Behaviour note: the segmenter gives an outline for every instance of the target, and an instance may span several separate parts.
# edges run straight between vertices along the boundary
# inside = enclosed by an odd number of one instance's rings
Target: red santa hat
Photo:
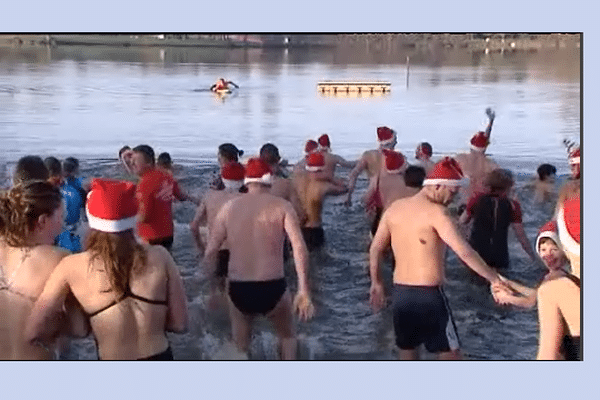
[[[395,141],[396,137],[396,135],[395,131],[386,126],[382,126],[377,128],[377,135],[379,144],[382,145],[389,144]]]
[[[540,243],[541,239],[545,238],[549,238],[553,240],[557,245],[560,245],[558,234],[558,229],[556,221],[549,221],[540,228],[536,241],[535,248],[539,255],[540,249],[539,251]]]
[[[480,131],[475,134],[472,137],[470,141],[471,148],[474,150],[481,151],[485,151],[485,150],[489,144],[489,138],[484,131]]]
[[[575,197],[565,200],[557,215],[558,234],[563,248],[571,253],[580,254],[580,195],[575,196]]]
[[[385,163],[387,172],[392,174],[400,172],[405,163],[405,158],[401,153],[391,150],[383,149],[383,153],[385,158]]]
[[[103,179],[94,179],[87,197],[86,208],[86,212],[90,228],[100,231],[113,233],[125,231],[134,228],[136,224],[136,215],[138,210],[136,198],[136,187],[132,182]]]
[[[318,143],[321,150],[329,150],[331,146],[330,140],[328,135],[326,134],[322,134],[318,139]]]
[[[263,159],[259,158],[250,158],[247,162],[245,169],[245,177],[244,182],[245,184],[252,183],[259,183],[267,185],[272,185],[272,171],[270,167]]]
[[[569,164],[580,164],[580,148],[579,147],[572,149],[569,153],[568,160]]]
[[[322,153],[316,152],[310,154],[306,156],[306,170],[310,172],[316,172],[321,171],[324,169],[325,163],[325,159]]]
[[[458,163],[453,158],[445,157],[443,159],[436,163],[423,182],[423,185],[443,185],[458,186],[464,184],[463,173]]]
[[[225,187],[231,189],[238,189],[242,186],[245,176],[245,170],[242,164],[238,162],[231,161],[223,165],[221,172],[221,176]]]
[[[306,142],[304,151],[305,153],[305,155],[307,155],[317,150],[318,150],[319,144],[315,141],[311,139]]]

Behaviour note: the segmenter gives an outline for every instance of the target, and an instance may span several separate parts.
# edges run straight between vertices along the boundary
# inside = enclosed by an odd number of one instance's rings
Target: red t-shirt
[[[137,227],[139,236],[147,241],[157,239],[173,237],[172,202],[175,198],[182,200],[183,196],[177,183],[171,175],[157,169],[152,169],[143,174],[137,186],[136,195],[140,208],[144,207],[147,218],[146,222],[138,222]]]
[[[511,216],[510,223],[522,223],[522,213],[520,203],[516,200],[506,198],[509,200],[511,207]],[[492,196],[485,193],[480,192],[473,196],[471,198],[467,205],[466,211],[468,215],[472,215],[474,210],[475,205],[477,204],[482,197],[487,195]]]

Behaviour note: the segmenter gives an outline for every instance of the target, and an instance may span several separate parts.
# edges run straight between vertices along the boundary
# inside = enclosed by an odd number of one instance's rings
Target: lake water
[[[469,136],[485,126],[484,108],[492,106],[497,114],[489,153],[501,165],[517,173],[516,189],[523,206],[525,229],[532,243],[540,226],[551,216],[552,206],[534,207],[524,186],[541,162],[556,164],[562,178],[568,171],[562,138],[580,140],[580,49],[570,48],[534,53],[474,54],[432,48],[422,53],[326,50],[203,49],[165,48],[62,47],[25,49],[0,48],[0,184],[7,184],[14,161],[26,154],[80,157],[84,177],[116,175],[116,153],[124,145],[151,144],[157,153],[167,151],[181,167],[176,175],[183,187],[200,196],[207,188],[208,173],[216,170],[216,148],[222,142],[233,142],[249,155],[257,153],[261,145],[270,141],[278,146],[283,157],[293,162],[301,157],[305,140],[329,133],[334,153],[356,160],[364,150],[376,146],[376,126],[387,125],[399,131],[399,149],[412,160],[417,143],[426,140],[434,146],[434,158],[468,149]],[[325,252],[311,258],[311,279],[319,312],[312,322],[298,324],[302,359],[395,359],[390,309],[373,315],[368,306],[368,224],[358,200],[349,210],[337,199],[331,199],[324,208]],[[451,254],[448,260],[446,292],[449,298],[465,354],[474,359],[534,359],[537,342],[536,312],[495,307],[484,288],[469,284],[467,270]],[[194,214],[193,204],[174,204],[175,232],[174,256],[181,269],[190,306],[191,332],[171,336],[176,359],[218,359],[232,357],[227,318],[206,311],[207,285],[194,276],[199,259],[187,226]],[[320,95],[315,87],[320,80],[383,80],[391,83],[391,94],[370,96]],[[532,265],[514,237],[510,240],[511,266],[508,276],[534,286],[543,273]],[[267,323],[260,323],[252,344],[252,358],[273,359],[274,336]],[[220,76],[236,82],[241,89],[228,97],[219,97],[205,90]],[[75,341],[72,357],[87,359],[95,358],[92,340]],[[356,199],[367,189],[365,176],[357,182]],[[293,269],[288,269],[289,284],[295,288]],[[406,55],[412,57],[407,79]]]

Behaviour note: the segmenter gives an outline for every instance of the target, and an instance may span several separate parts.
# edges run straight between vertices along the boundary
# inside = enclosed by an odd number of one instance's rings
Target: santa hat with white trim
[[[580,197],[579,194],[571,198],[565,200],[557,215],[558,234],[563,248],[571,253],[580,255]]]
[[[325,163],[325,159],[322,153],[316,152],[310,154],[306,156],[306,170],[310,172],[316,172],[321,171],[324,169]]]
[[[580,148],[577,148],[575,149],[569,153],[568,160],[569,164],[580,164]]]
[[[243,184],[245,176],[245,170],[242,164],[238,162],[231,161],[222,166],[221,172],[221,176],[225,187],[229,189],[239,189]]]
[[[319,144],[315,141],[311,139],[306,142],[304,151],[305,155],[307,155],[312,153],[318,150],[319,146]]]
[[[554,241],[557,246],[560,246],[560,243],[558,235],[558,229],[556,221],[549,221],[541,227],[538,233],[536,240],[535,248],[538,255],[541,251],[539,250],[541,239],[545,238],[549,238]]]
[[[322,150],[330,150],[331,145],[329,137],[327,134],[324,134],[320,136],[317,141],[319,145],[319,149]]]
[[[385,158],[385,164],[387,172],[392,174],[399,173],[402,169],[405,164],[405,159],[403,155],[399,152],[387,149],[383,149],[383,153]]]
[[[254,183],[258,183],[266,185],[272,185],[272,171],[270,167],[263,159],[259,158],[249,158],[246,164],[244,184]]]
[[[87,197],[86,208],[86,212],[90,228],[99,231],[113,233],[125,231],[134,228],[136,224],[136,215],[138,210],[136,198],[136,187],[132,182],[103,179],[94,179]]]
[[[489,144],[489,138],[485,132],[481,131],[480,131],[475,134],[472,137],[470,141],[471,149],[482,152],[485,151]]]
[[[382,126],[377,128],[377,133],[378,141],[380,145],[384,145],[392,143],[396,140],[396,132],[390,128],[386,126]]]
[[[440,185],[459,186],[465,184],[465,181],[462,170],[456,160],[450,157],[444,157],[443,159],[436,163],[423,182],[423,185]]]

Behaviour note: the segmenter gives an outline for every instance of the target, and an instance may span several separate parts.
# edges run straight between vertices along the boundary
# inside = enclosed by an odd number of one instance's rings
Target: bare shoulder
[[[49,264],[53,263],[55,265],[61,260],[67,256],[69,256],[71,253],[64,249],[49,245],[41,245],[36,247],[34,254],[32,256],[45,262]]]

